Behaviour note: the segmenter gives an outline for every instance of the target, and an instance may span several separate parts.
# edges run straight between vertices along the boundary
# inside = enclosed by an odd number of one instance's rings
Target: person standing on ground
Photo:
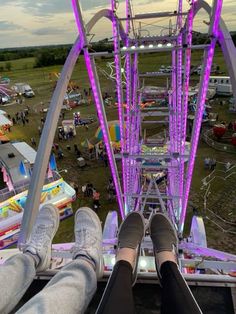
[[[36,142],[33,136],[31,139],[31,144],[34,146],[36,146]]]
[[[94,187],[93,196],[93,204],[95,212],[97,213],[100,206],[100,201],[99,203],[100,198],[100,194]]]

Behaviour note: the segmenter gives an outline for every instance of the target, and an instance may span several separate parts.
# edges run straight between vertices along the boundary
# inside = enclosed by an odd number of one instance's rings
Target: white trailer
[[[209,84],[209,88],[215,88],[217,96],[218,95],[227,96],[231,96],[233,93],[232,85],[231,84],[230,77],[228,76],[210,76]]]

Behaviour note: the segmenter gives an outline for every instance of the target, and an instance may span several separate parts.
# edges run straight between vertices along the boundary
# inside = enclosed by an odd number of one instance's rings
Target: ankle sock
[[[29,256],[34,260],[35,264],[35,268],[37,268],[40,262],[40,259],[38,255],[31,253],[33,252],[27,251],[23,253]]]
[[[82,259],[86,261],[92,266],[95,271],[96,269],[96,265],[93,259],[92,259],[88,256],[83,254],[79,254],[73,259]]]

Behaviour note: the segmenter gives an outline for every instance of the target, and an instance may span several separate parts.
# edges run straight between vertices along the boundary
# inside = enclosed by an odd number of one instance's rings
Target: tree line
[[[35,61],[34,67],[43,67],[55,65],[60,65],[64,64],[67,57],[72,46],[73,45],[57,45],[55,46],[31,47],[5,49],[0,49],[0,61],[5,61],[5,70],[11,71],[11,60],[21,59],[25,58],[34,57]],[[113,42],[109,41],[108,38],[100,41],[90,44],[89,51],[94,52],[99,52],[104,51],[113,52]],[[193,34],[193,44],[201,44],[206,43],[207,35],[195,32]],[[232,38],[236,46],[236,33],[232,33]]]

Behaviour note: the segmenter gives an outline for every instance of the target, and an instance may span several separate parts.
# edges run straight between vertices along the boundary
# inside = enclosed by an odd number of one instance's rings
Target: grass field
[[[39,142],[39,137],[37,128],[40,123],[41,113],[39,112],[42,107],[47,107],[51,98],[53,92],[53,88],[56,78],[52,82],[49,78],[49,73],[57,73],[61,71],[61,66],[55,66],[44,68],[33,68],[34,64],[34,58],[26,58],[28,59],[15,60],[11,61],[12,66],[12,70],[9,72],[0,73],[4,76],[10,76],[11,83],[22,82],[26,82],[30,84],[35,92],[36,97],[31,99],[25,99],[24,105],[14,105],[1,108],[11,115],[23,109],[28,105],[30,107],[29,124],[25,126],[19,125],[13,127],[12,131],[9,135],[12,140],[21,140],[30,143],[30,138],[33,137]],[[80,191],[83,184],[91,181],[101,194],[101,208],[99,214],[100,218],[103,223],[108,210],[113,209],[117,210],[117,203],[108,203],[106,192],[106,187],[110,174],[109,169],[104,167],[103,162],[89,161],[87,168],[83,170],[79,169],[76,163],[76,158],[72,148],[71,153],[65,149],[68,142],[63,142],[61,146],[64,152],[65,157],[62,161],[58,161],[58,170],[68,169],[67,173],[63,172],[62,175],[67,182],[75,182],[79,184]],[[191,192],[191,198],[194,203],[195,195],[199,196],[200,201],[196,203],[200,211],[202,205],[200,188],[202,178],[207,175],[203,165],[204,157],[209,156],[223,162],[236,162],[236,155],[230,155],[226,153],[220,153],[212,149],[205,144],[200,142],[198,149]],[[163,63],[165,65],[170,65],[170,54],[147,54],[142,56],[139,62],[139,68],[140,72],[149,71],[157,71]],[[81,90],[89,87],[89,82],[83,59],[82,57],[77,63],[71,78],[80,86]],[[54,242],[65,242],[73,240],[73,216],[61,223],[60,227]],[[79,145],[84,139],[93,137],[97,128],[100,123],[94,122],[87,131],[84,127],[78,127],[76,137],[70,143],[72,147],[74,143]],[[95,106],[93,105],[83,105],[71,111],[66,112],[65,119],[71,119],[73,111],[80,111],[82,117],[96,116]],[[231,243],[232,239],[219,231],[215,232],[210,223],[207,223],[207,229],[209,237],[209,243],[216,247],[221,247],[215,241],[215,237],[225,237],[225,243]],[[228,106],[221,107],[217,99],[214,105],[214,111],[219,113],[221,120],[229,121],[235,119],[228,111]],[[114,82],[107,79],[99,72],[103,92],[107,92],[114,95]],[[92,199],[85,199],[80,192],[79,195],[73,206],[74,211],[80,206],[92,206]],[[217,49],[214,61],[219,66],[221,71],[226,72],[226,67],[224,63],[221,51]],[[199,51],[194,51],[192,57],[192,65],[200,65],[202,56]],[[117,110],[112,108],[106,108],[108,120],[117,120]],[[151,79],[146,81],[146,85],[166,85],[165,79]],[[99,59],[97,62],[98,67],[105,69],[107,60]],[[160,129],[150,125],[149,134],[155,134]],[[191,209],[188,215],[186,226],[188,230],[191,214]],[[191,81],[196,82],[198,77],[194,76]],[[4,66],[5,62],[0,62],[0,66]],[[55,142],[58,142],[56,137]]]

